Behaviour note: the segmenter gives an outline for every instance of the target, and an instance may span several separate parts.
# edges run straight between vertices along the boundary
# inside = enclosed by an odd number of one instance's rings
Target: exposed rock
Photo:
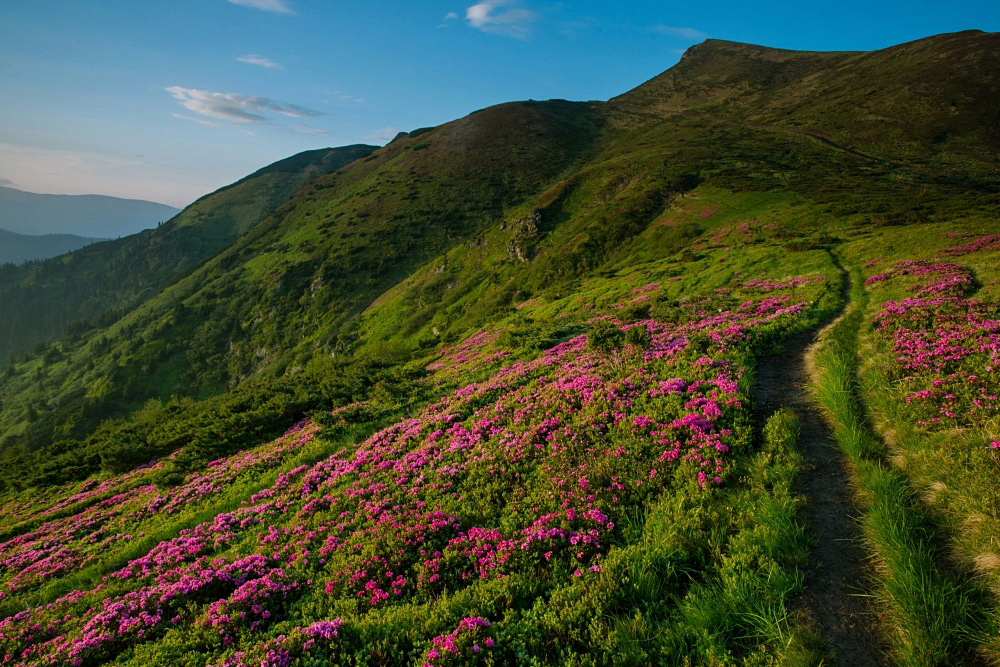
[[[530,259],[525,242],[537,238],[541,235],[538,225],[542,218],[540,209],[534,209],[528,215],[513,222],[510,226],[513,231],[512,236],[507,246],[507,251],[510,258],[515,261],[526,262]]]

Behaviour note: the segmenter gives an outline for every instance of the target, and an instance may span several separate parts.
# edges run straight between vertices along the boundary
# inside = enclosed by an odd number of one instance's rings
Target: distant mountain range
[[[378,147],[358,145],[308,151],[283,159],[197,200],[163,225],[104,243],[90,245],[67,256],[0,271],[0,358],[27,349],[38,342],[58,335],[73,321],[112,322],[234,242],[314,178],[335,171],[357,159],[370,155]],[[7,213],[0,202],[0,218]]]
[[[0,228],[19,234],[34,235],[57,234],[70,234],[81,237],[100,238],[116,238],[133,234],[173,218],[180,209],[149,201],[125,199],[100,195],[57,195],[32,193],[6,187],[0,187]]]
[[[88,238],[67,234],[50,234],[38,236],[20,234],[0,229],[0,264],[20,264],[26,261],[46,259],[72,251],[105,239]]]

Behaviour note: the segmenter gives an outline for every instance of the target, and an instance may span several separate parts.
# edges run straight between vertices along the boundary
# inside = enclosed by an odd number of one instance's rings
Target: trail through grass
[[[852,519],[855,512],[849,489],[849,475],[832,439],[830,429],[808,394],[808,361],[818,333],[813,330],[798,334],[785,341],[775,353],[762,359],[757,367],[757,384],[754,397],[758,423],[763,423],[766,416],[776,410],[772,419],[785,413],[795,419],[800,444],[798,487],[806,502],[803,512],[812,544],[812,561],[805,573],[805,588],[797,603],[805,624],[814,632],[810,650],[800,650],[790,665],[829,664],[822,662],[831,652],[838,665],[877,666],[885,664],[874,617],[863,587],[872,576],[860,544],[858,527]],[[845,274],[841,292],[846,303],[848,285]],[[766,439],[771,423],[769,419],[764,429]]]
[[[858,397],[857,366],[857,339],[868,299],[858,270],[852,270],[850,309],[825,334],[816,353],[811,386],[833,429],[834,438],[847,460],[862,507],[861,529],[874,557],[877,583],[875,594],[884,620],[884,629],[896,664],[907,667],[982,664],[975,651],[989,627],[984,605],[969,579],[943,565],[948,561],[937,543],[931,520],[903,476],[888,460],[887,446],[868,424],[863,406]]]

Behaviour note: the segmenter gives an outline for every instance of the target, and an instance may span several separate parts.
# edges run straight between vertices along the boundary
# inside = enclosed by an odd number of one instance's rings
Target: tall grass
[[[885,621],[885,628],[897,664],[903,667],[927,667],[978,664],[974,649],[986,629],[986,615],[972,583],[946,566],[946,559],[937,544],[930,518],[903,475],[886,460],[888,452],[885,444],[869,425],[859,395],[857,375],[857,341],[868,299],[860,273],[852,269],[851,308],[825,334],[814,360],[813,387],[815,396],[833,426],[835,440],[848,461],[863,506],[862,532],[873,554],[878,584],[876,593]]]
[[[799,511],[804,501],[794,486],[803,461],[797,449],[799,428],[798,418],[791,410],[783,409],[772,415],[765,424],[760,449],[749,462],[742,480],[744,486],[727,504],[736,517],[716,572],[693,585],[680,605],[680,612],[670,623],[688,628],[688,634],[730,638],[729,651],[742,644],[744,655],[753,655],[756,647],[768,646],[771,660],[753,664],[782,665],[786,667],[821,667],[824,663],[826,652],[821,639],[793,612],[793,599],[803,588],[803,567],[807,563],[810,545]],[[722,646],[716,646],[720,656],[724,650]]]

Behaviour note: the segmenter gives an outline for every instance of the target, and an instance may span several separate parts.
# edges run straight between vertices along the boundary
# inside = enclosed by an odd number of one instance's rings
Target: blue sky
[[[519,99],[606,99],[636,86],[676,63],[685,48],[708,37],[806,50],[871,50],[938,33],[967,29],[1000,30],[1000,3],[994,0],[789,2],[776,0],[693,2],[482,0],[377,3],[354,0],[2,0],[0,16],[0,183],[36,192],[105,194],[153,200],[180,206],[273,161],[307,149],[356,143],[383,143],[398,131],[439,124],[492,104]]]

